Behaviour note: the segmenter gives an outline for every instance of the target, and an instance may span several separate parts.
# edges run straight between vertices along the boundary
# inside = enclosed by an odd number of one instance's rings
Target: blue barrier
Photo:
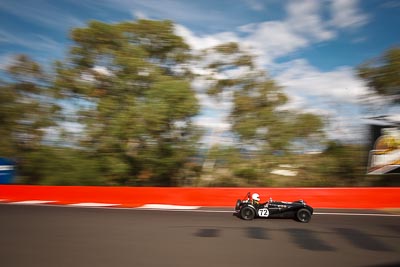
[[[0,184],[9,184],[13,182],[15,175],[15,165],[14,161],[10,160],[6,158],[0,158]]]

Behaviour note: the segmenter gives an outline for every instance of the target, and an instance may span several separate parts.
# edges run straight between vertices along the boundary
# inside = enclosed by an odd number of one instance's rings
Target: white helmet
[[[258,193],[253,193],[252,195],[252,199],[258,201],[260,201],[260,197]]]

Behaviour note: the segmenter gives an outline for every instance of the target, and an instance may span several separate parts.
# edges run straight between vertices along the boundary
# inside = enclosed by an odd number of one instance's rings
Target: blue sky
[[[368,90],[363,82],[355,76],[354,68],[364,61],[380,54],[385,50],[396,45],[400,45],[400,0],[295,0],[291,1],[279,0],[142,0],[0,0],[0,69],[10,62],[12,55],[16,53],[26,53],[42,63],[48,64],[64,56],[69,44],[68,35],[71,28],[84,26],[87,21],[95,19],[107,22],[116,22],[140,18],[155,19],[169,19],[176,23],[176,31],[196,50],[229,41],[237,41],[258,55],[258,64],[269,72],[291,98],[287,108],[318,113],[330,118],[333,135],[352,138],[357,138],[354,127],[362,116],[362,108],[358,103],[359,98],[366,94]],[[226,117],[230,107],[229,103],[219,104],[199,93],[199,98],[204,107],[204,115],[198,119],[198,123],[211,128],[216,127],[229,128]]]

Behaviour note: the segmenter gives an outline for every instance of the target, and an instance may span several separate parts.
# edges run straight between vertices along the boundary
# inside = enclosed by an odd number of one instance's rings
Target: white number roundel
[[[259,209],[258,211],[258,215],[261,217],[268,217],[269,215],[269,210],[267,209]]]

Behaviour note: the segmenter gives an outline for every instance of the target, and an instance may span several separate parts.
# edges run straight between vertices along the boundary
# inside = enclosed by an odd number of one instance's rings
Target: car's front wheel
[[[255,210],[253,208],[246,206],[248,207],[243,207],[240,212],[241,218],[245,220],[251,220],[255,218]]]
[[[301,222],[304,223],[308,223],[311,219],[311,212],[308,210],[304,208],[299,210],[298,211],[296,215],[297,219]]]

